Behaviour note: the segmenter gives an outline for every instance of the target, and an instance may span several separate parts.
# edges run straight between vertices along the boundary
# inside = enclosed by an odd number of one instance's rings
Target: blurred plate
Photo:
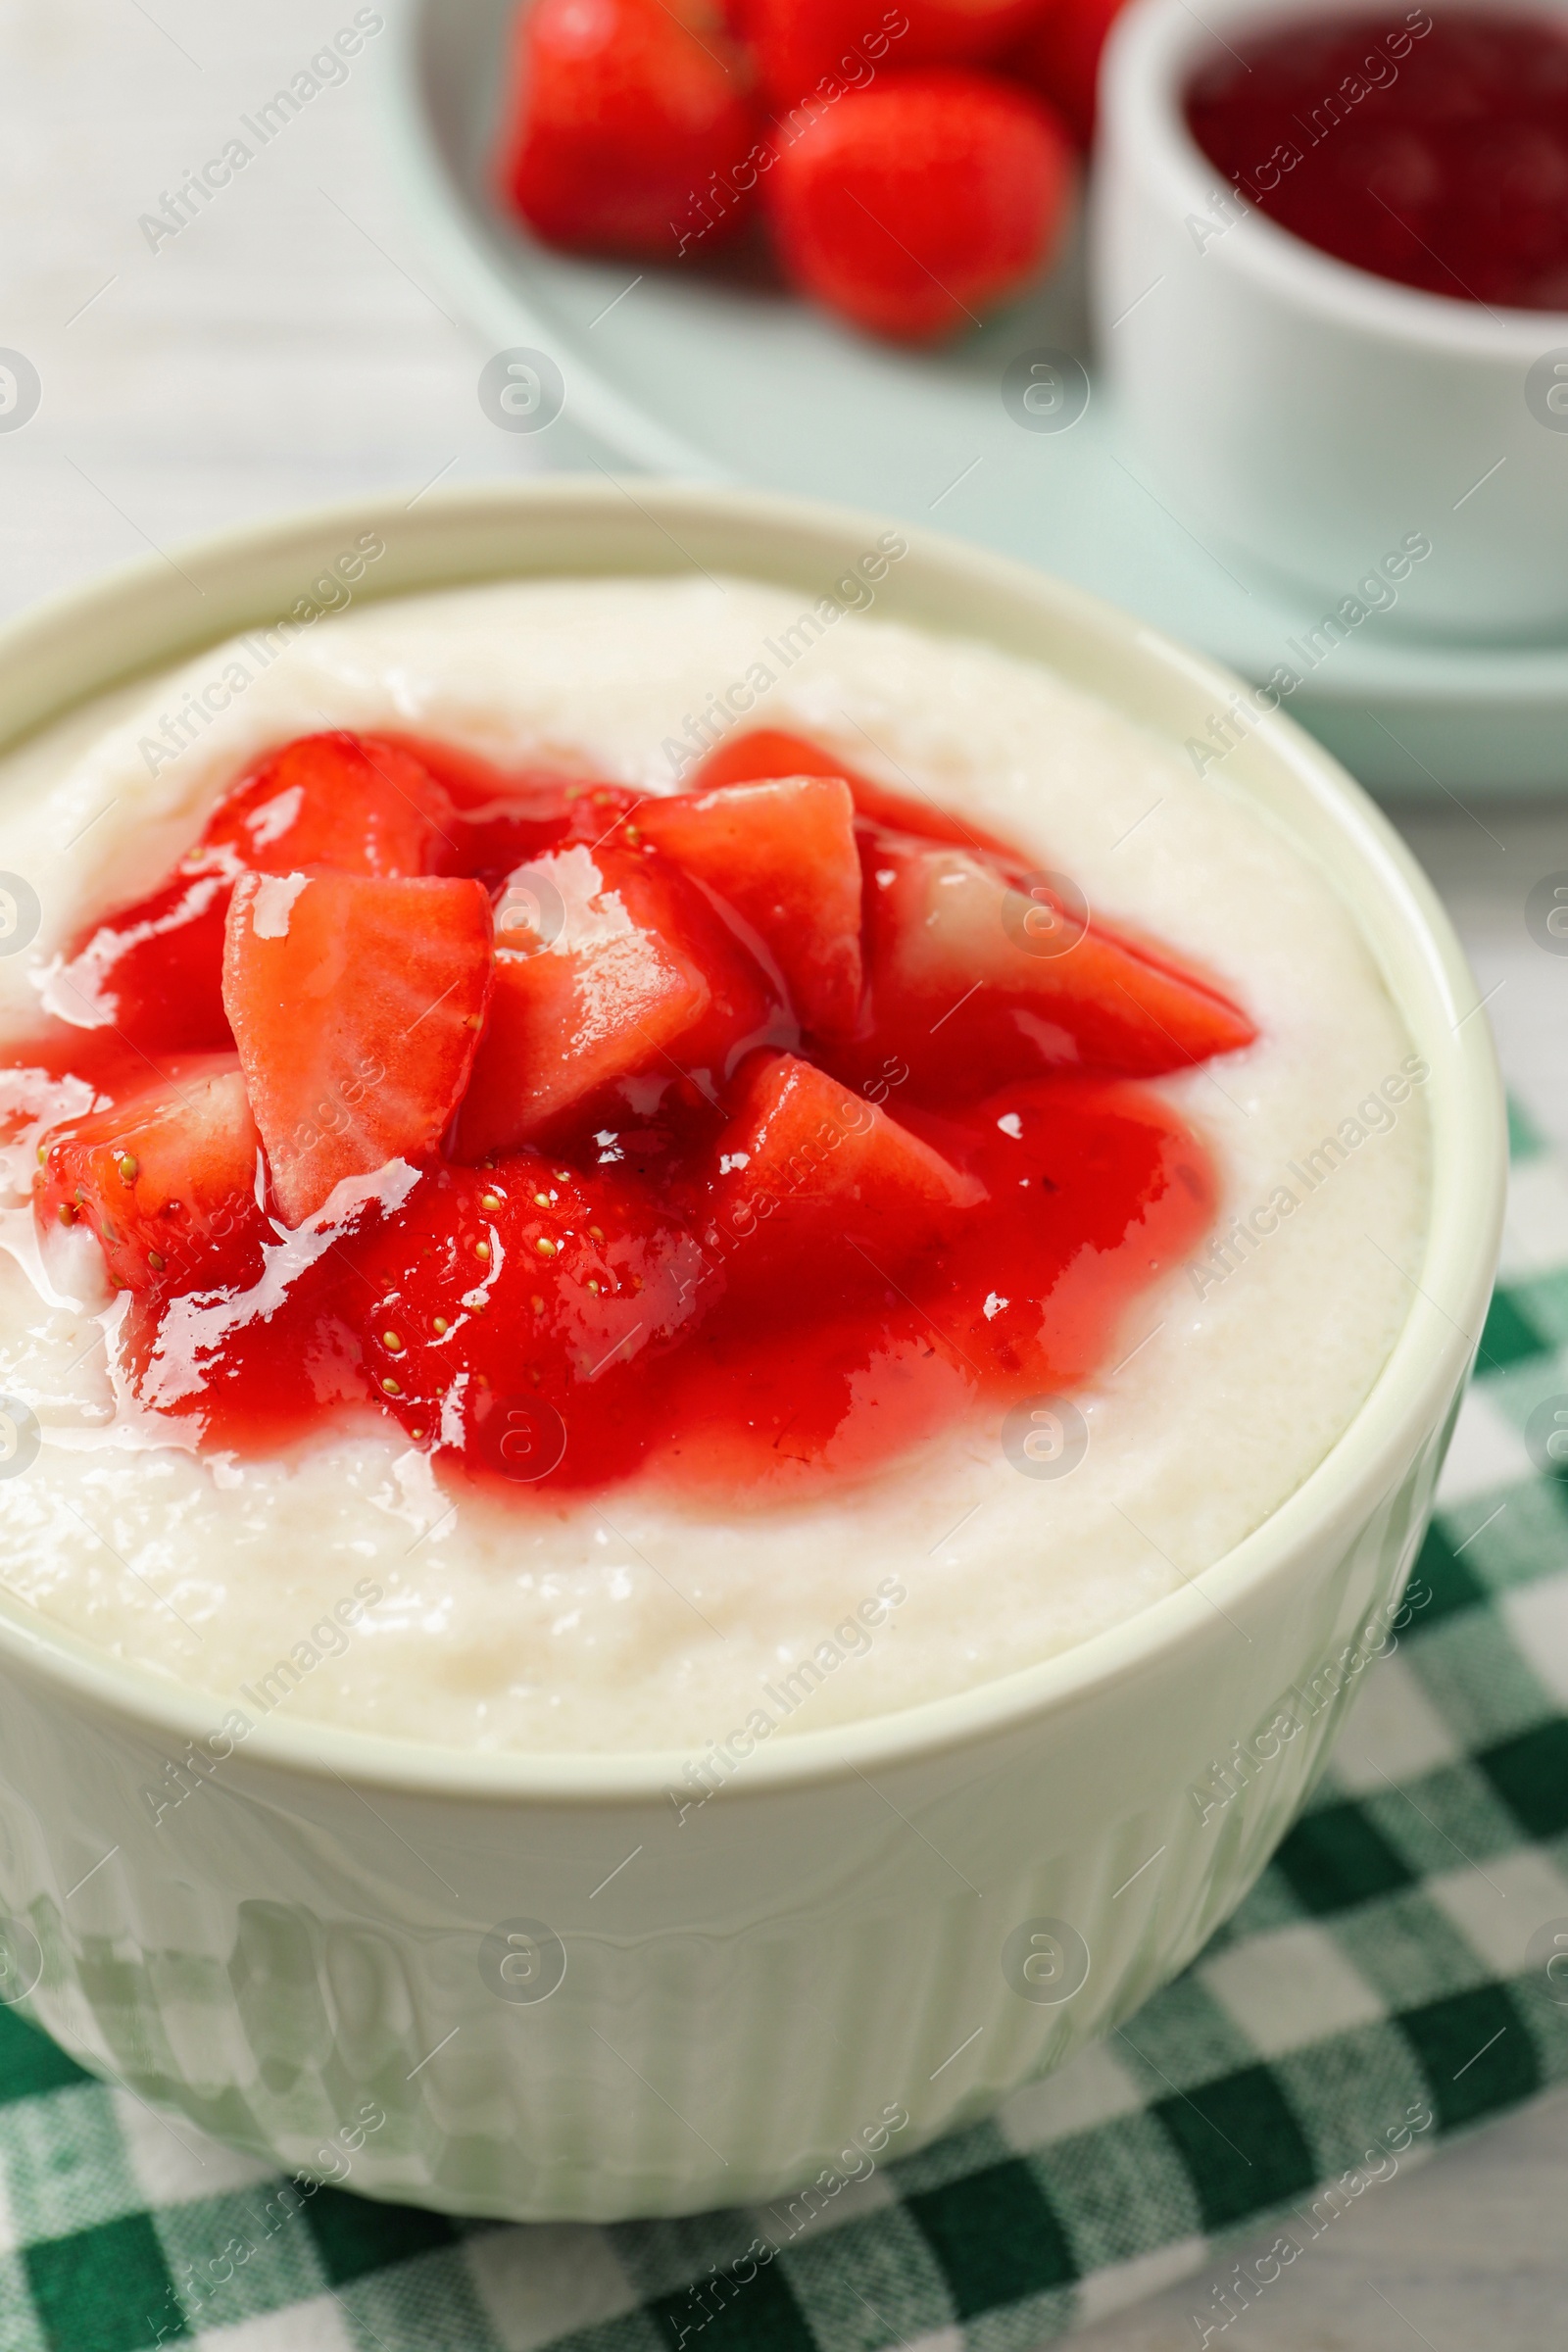
[[[709,479],[731,479],[868,506],[999,548],[1074,580],[1259,681],[1316,625],[1324,611],[1294,585],[1260,576],[1218,539],[1202,545],[1173,517],[1117,441],[1113,419],[1096,399],[1063,430],[1072,401],[1030,417],[1020,393],[1037,359],[1048,404],[1088,349],[1080,254],[1074,254],[1047,289],[949,353],[912,357],[858,337],[772,290],[565,259],[531,242],[491,201],[485,170],[501,89],[500,61],[514,0],[408,0],[396,20],[393,125],[398,174],[448,285],[498,352],[532,347],[560,368],[565,400],[541,445],[552,463],[594,463]],[[1568,784],[1568,648],[1486,646],[1400,635],[1397,617],[1376,612],[1331,651],[1286,706],[1371,786],[1438,798]]]

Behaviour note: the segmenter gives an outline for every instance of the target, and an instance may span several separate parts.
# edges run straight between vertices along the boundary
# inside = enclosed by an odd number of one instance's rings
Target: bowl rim
[[[1354,1527],[1437,1425],[1474,1351],[1492,1288],[1508,1161],[1500,1075],[1470,973],[1446,913],[1411,852],[1346,769],[1280,710],[1249,737],[1326,820],[1376,887],[1386,930],[1358,923],[1382,967],[1384,941],[1411,948],[1428,1010],[1455,1039],[1449,1079],[1434,1064],[1426,1101],[1452,1090],[1459,1150],[1434,1156],[1429,1222],[1411,1309],[1377,1379],[1341,1438],[1296,1490],[1245,1540],[1160,1599],[1067,1650],[957,1692],[769,1742],[746,1759],[745,1793],[759,1795],[914,1763],[1079,1706],[1210,1633],[1213,1612],[1245,1607],[1327,1523]],[[681,574],[700,564],[677,544],[679,530],[732,533],[735,576],[783,580],[787,550],[815,542],[827,562],[891,526],[908,542],[903,578],[936,577],[953,611],[965,612],[964,585],[1020,603],[1047,629],[1076,630],[1128,662],[1130,674],[1200,691],[1222,709],[1242,682],[1222,667],[1076,586],[970,543],[832,504],[701,483],[637,481],[636,497],[612,477],[560,475],[459,483],[419,496],[417,532],[402,491],[306,509],[214,533],[176,549],[181,574],[221,578],[285,553],[315,564],[320,546],[360,529],[397,528],[417,563],[425,547],[543,516],[554,525],[624,516],[628,499],[648,524],[649,572]],[[272,1714],[253,1724],[235,1749],[250,1766],[461,1801],[663,1805],[692,1758],[688,1750],[526,1750],[450,1746]],[[180,1746],[216,1732],[237,1702],[98,1647],[0,1587],[0,1659],[94,1709]],[[172,595],[170,558],[159,553],[90,578],[0,626],[0,675],[34,664],[54,643],[76,651],[116,612],[140,612]],[[170,626],[168,650],[132,666],[96,672],[85,694],[68,693],[0,745],[7,753],[109,686],[159,671],[275,614],[261,605],[216,639]],[[511,572],[438,557],[421,579],[395,572],[364,591],[366,603],[506,576],[564,576],[560,562],[528,564],[522,548]],[[588,564],[585,573],[609,577],[627,567]],[[922,621],[940,633],[963,635],[961,626]]]
[[[1501,368],[1528,367],[1559,345],[1568,347],[1568,311],[1521,310],[1445,297],[1379,276],[1323,251],[1272,220],[1255,203],[1242,203],[1246,236],[1219,240],[1232,266],[1257,286],[1315,318],[1416,352],[1457,357]],[[1211,195],[1228,184],[1192,137],[1181,101],[1188,74],[1225,31],[1249,24],[1313,23],[1336,17],[1366,18],[1365,0],[1210,0],[1200,20],[1182,0],[1134,0],[1114,21],[1101,68],[1102,111],[1145,179],[1177,217],[1205,216]],[[1564,0],[1525,0],[1531,14],[1568,15]],[[1478,11],[1513,11],[1517,0],[1467,0]]]

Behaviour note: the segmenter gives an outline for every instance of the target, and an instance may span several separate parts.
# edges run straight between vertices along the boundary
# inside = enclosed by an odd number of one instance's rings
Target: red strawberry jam
[[[17,1101],[59,1102],[40,1118],[34,1211],[46,1251],[67,1227],[89,1232],[125,1305],[113,1339],[129,1394],[208,1446],[255,1452],[372,1419],[497,1492],[601,1491],[638,1472],[714,1503],[784,1499],[876,1470],[961,1418],[1086,1382],[1108,1358],[1138,1294],[1186,1253],[1212,1217],[1214,1181],[1201,1142],[1144,1081],[1246,1047],[1253,1028],[1211,979],[1089,913],[1070,885],[932,805],[903,801],[802,738],[762,731],[730,742],[679,797],[487,765],[447,746],[339,733],[287,744],[234,785],[166,884],[87,927],[47,978],[48,1026],[14,1056]]]
[[[1319,17],[1247,33],[1196,78],[1187,95],[1188,124],[1204,155],[1247,197],[1301,239],[1364,270],[1435,294],[1505,308],[1568,310],[1568,24],[1547,11],[1415,8],[1399,16]]]

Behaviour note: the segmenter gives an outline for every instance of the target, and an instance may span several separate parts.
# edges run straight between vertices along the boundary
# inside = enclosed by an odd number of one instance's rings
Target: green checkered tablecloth
[[[613,2228],[468,2226],[324,2188],[301,2201],[253,2162],[203,2142],[200,2160],[137,2100],[87,2076],[15,2014],[0,2009],[0,2352],[128,2352],[178,2340],[223,2352],[1018,2352],[1189,2275],[1199,2343],[1256,2296],[1289,2295],[1289,2269],[1354,2202],[1463,2131],[1568,2078],[1568,1987],[1546,1975],[1551,1933],[1568,1934],[1568,1484],[1534,1466],[1528,1442],[1568,1385],[1568,1174],[1516,1120],[1508,1243],[1499,1286],[1396,1650],[1369,1667],[1327,1778],[1250,1896],[1194,1966],[1104,2043],[1009,2100],[994,2120],[850,2185],[795,2235],[764,2210]],[[1237,2270],[1231,2239],[1266,2225],[1271,2248]]]

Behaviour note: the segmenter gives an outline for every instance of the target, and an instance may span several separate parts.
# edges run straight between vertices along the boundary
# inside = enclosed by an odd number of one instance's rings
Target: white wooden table
[[[488,352],[459,319],[416,243],[379,142],[386,37],[371,36],[339,86],[325,88],[174,234],[150,242],[140,223],[355,16],[353,0],[0,0],[0,346],[24,353],[42,380],[39,411],[22,430],[0,433],[0,612],[11,612],[108,565],[247,516],[393,484],[509,472],[539,461],[539,447],[491,425],[478,408],[476,378]],[[1424,2343],[1434,2352],[1559,2352],[1568,2336],[1568,2098],[1557,2098],[1364,2200],[1337,2237],[1222,2339],[1235,2352],[1365,2352]],[[1532,880],[1568,864],[1568,808],[1558,816],[1441,803],[1407,828],[1459,916],[1516,1086],[1544,1126],[1568,1147],[1568,966],[1529,943],[1521,909]],[[1100,2352],[1152,2352],[1198,2341],[1191,2314],[1208,2294],[1174,2289],[1080,2339]]]

